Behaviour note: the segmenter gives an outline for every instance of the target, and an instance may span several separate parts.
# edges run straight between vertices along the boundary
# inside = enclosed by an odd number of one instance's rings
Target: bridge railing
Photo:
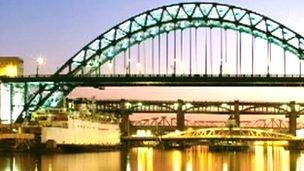
[[[2,76],[0,76],[0,80],[5,80],[9,79],[10,80],[24,78],[38,78],[36,79],[43,78],[68,78],[72,77],[79,78],[79,77],[84,78],[118,78],[122,77],[124,78],[128,77],[149,78],[156,78],[154,77],[162,78],[166,78],[170,77],[170,78],[174,77],[181,78],[197,78],[195,77],[204,78],[302,78],[302,74],[271,74],[267,75],[263,74],[233,74],[185,74],[111,74],[91,75],[62,75],[64,74],[58,75],[45,74],[41,75],[22,75],[14,77]]]

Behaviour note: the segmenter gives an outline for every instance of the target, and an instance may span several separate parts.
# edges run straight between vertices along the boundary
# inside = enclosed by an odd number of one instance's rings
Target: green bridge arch
[[[167,33],[179,29],[183,29],[193,27],[204,27],[230,29],[250,34],[256,37],[259,37],[279,46],[285,50],[294,54],[300,59],[304,59],[304,38],[300,35],[282,24],[271,19],[263,15],[250,10],[230,5],[215,3],[195,2],[193,3],[182,3],[159,7],[142,13],[132,17],[104,32],[84,47],[64,64],[55,74],[62,74],[66,71],[70,74],[88,74],[97,70],[101,65],[117,56],[121,52],[126,50],[132,46],[145,40],[163,33]]]
[[[250,34],[256,37],[259,37],[279,46],[283,49],[294,54],[300,59],[304,59],[304,38],[300,35],[282,24],[262,15],[250,10],[226,4],[201,2],[182,3],[164,6],[149,10],[132,17],[111,28],[107,31],[101,34],[81,49],[56,71],[53,76],[64,74],[73,76],[78,74],[87,75],[97,72],[100,67],[108,61],[113,59],[120,53],[128,49],[134,45],[161,34],[180,29],[204,27],[230,29]],[[54,84],[47,84],[40,86],[38,90],[29,96],[17,120],[19,120],[26,115],[28,111],[33,111],[37,109],[41,106],[50,106],[61,101],[62,96],[69,94],[75,87],[73,86],[66,86],[62,87],[59,83]]]

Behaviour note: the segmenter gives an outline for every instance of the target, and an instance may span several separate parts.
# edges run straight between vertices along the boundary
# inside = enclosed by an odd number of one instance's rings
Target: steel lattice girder
[[[97,107],[97,111],[101,112],[107,112],[111,113],[120,112],[122,109],[128,113],[178,113],[178,111],[185,113],[202,113],[227,114],[231,114],[235,113],[235,105],[236,101],[187,101],[180,102],[179,100],[175,101],[168,101],[134,100],[128,100],[125,99],[121,100],[99,100],[95,102]],[[237,101],[239,105],[239,114],[252,114],[281,115],[287,115],[291,112],[293,108],[296,108],[295,112],[299,115],[304,115],[304,103],[296,103],[294,104],[290,102],[289,103],[279,102],[249,102]],[[68,99],[68,103],[70,102],[78,105],[87,103],[87,99],[75,99],[77,100]]]
[[[165,138],[173,138],[177,137],[181,138],[186,137],[192,138],[191,137],[212,138],[238,138],[243,139],[241,138],[249,139],[253,139],[257,138],[264,139],[269,139],[292,140],[296,138],[296,137],[291,135],[263,130],[258,129],[238,128],[228,129],[230,128],[204,128],[206,129],[191,130],[187,131],[177,132],[170,133],[162,137]]]
[[[80,50],[63,65],[60,69],[56,71],[54,75],[65,74],[71,75],[80,74],[86,75],[97,71],[100,66],[117,56],[121,52],[126,50],[132,46],[149,38],[178,29],[183,29],[193,27],[207,27],[211,28],[215,27],[219,28],[230,29],[251,34],[251,35],[262,38],[270,42],[278,45],[284,49],[296,55],[300,59],[304,59],[304,38],[299,34],[293,31],[287,27],[265,16],[249,10],[234,6],[224,4],[196,2],[197,3],[183,3],[160,7],[142,13],[128,19],[103,33]],[[56,91],[57,85],[53,90],[41,100],[40,106]],[[24,106],[32,106],[30,103]],[[74,88],[69,88],[70,91]],[[24,111],[29,110],[25,108]]]
[[[18,104],[19,106],[23,106],[23,108],[20,113],[16,120],[17,122],[21,122],[25,116],[26,115],[30,112],[37,110],[39,106],[48,107],[58,107],[58,105],[62,104],[63,100],[63,97],[67,95],[74,87],[75,86],[52,82],[26,82],[22,83],[7,83],[5,84],[11,85],[18,88],[24,98],[23,103]],[[11,98],[15,99],[19,98],[20,94],[13,93]],[[19,109],[11,111],[12,114],[17,113],[15,112],[20,110]],[[15,87],[14,90],[16,89]]]
[[[214,3],[180,3],[150,10],[130,18],[106,31],[88,44],[65,63],[55,74],[64,74],[63,71],[68,71],[68,74],[76,74],[81,71],[81,74],[90,74],[106,62],[114,58],[121,52],[126,50],[132,46],[145,40],[163,33],[167,33],[179,29],[183,29],[191,27],[207,27],[211,28],[215,27],[219,28],[230,29],[251,34],[253,36],[262,38],[272,43],[276,44],[299,57],[299,59],[304,59],[304,38],[299,34],[293,31],[282,24],[275,21],[265,16],[249,10],[229,5]]]

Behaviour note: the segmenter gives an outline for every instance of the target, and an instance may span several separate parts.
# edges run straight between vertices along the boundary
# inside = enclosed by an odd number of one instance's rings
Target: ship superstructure
[[[119,120],[111,115],[96,115],[88,110],[83,108],[78,111],[68,111],[64,108],[62,109],[46,109],[38,111],[33,114],[34,118],[37,123],[41,128],[41,143],[47,143],[48,141],[52,141],[59,145],[90,145],[111,146],[120,145],[120,135]]]

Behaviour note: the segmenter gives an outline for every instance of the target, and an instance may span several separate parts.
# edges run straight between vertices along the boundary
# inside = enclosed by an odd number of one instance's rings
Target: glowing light
[[[41,57],[40,57],[36,59],[37,64],[39,65],[43,65],[45,63],[45,59]]]
[[[152,136],[152,134],[151,130],[147,130],[146,132],[146,136]]]
[[[126,101],[125,106],[126,108],[130,108],[132,106],[131,103],[127,102]]]
[[[220,107],[225,108],[229,108],[230,106],[226,103],[224,103],[220,105],[222,106]]]
[[[187,171],[192,171],[193,169],[192,165],[193,167],[192,160],[192,151],[189,151],[190,155],[187,157],[186,170]]]
[[[223,164],[223,171],[228,171],[228,165],[225,161]]]
[[[186,103],[185,105],[187,108],[192,107],[194,106],[190,103]]]
[[[154,170],[153,167],[153,149],[151,148],[145,148],[141,147],[139,148],[138,149],[138,153],[137,162],[138,160],[137,170],[143,170],[150,171]]]
[[[265,166],[264,165],[264,147],[259,145],[256,145],[254,149],[255,154],[255,158],[254,162],[255,170],[264,170]]]
[[[290,111],[290,106],[289,106],[286,104],[282,105],[281,104],[281,108],[286,109],[284,110]]]
[[[174,134],[180,134],[181,132],[182,131],[176,130],[175,130]]]
[[[301,130],[296,130],[296,137],[299,138],[304,138],[304,129],[299,129]]]
[[[272,146],[267,146],[267,166],[268,166],[267,170],[273,170],[273,166],[274,154],[273,156],[274,151],[273,153],[274,150]]]
[[[110,61],[108,64],[109,69],[112,69],[113,67],[113,63]]]
[[[188,131],[193,131],[193,127],[192,129],[191,127],[186,130]]]
[[[138,106],[142,106],[142,103],[140,102],[137,103]]]
[[[186,103],[183,107],[183,109],[188,109],[194,106],[190,103]]]
[[[180,151],[173,151],[172,157],[172,161],[173,171],[178,171],[182,170],[182,155]]]
[[[296,111],[299,111],[301,107],[299,104],[296,104],[295,107]]]
[[[179,103],[174,103],[173,106],[174,109],[177,110],[179,106]]]
[[[0,75],[5,75],[10,77],[14,77],[17,76],[17,66],[13,65],[7,65],[3,70],[1,74]]]
[[[141,137],[152,137],[153,135],[151,131],[152,130],[137,130],[136,135],[134,136]]]
[[[36,60],[37,64],[36,69],[36,73],[37,77],[39,74],[40,66],[44,64],[45,64],[45,59],[41,57],[38,57]]]

